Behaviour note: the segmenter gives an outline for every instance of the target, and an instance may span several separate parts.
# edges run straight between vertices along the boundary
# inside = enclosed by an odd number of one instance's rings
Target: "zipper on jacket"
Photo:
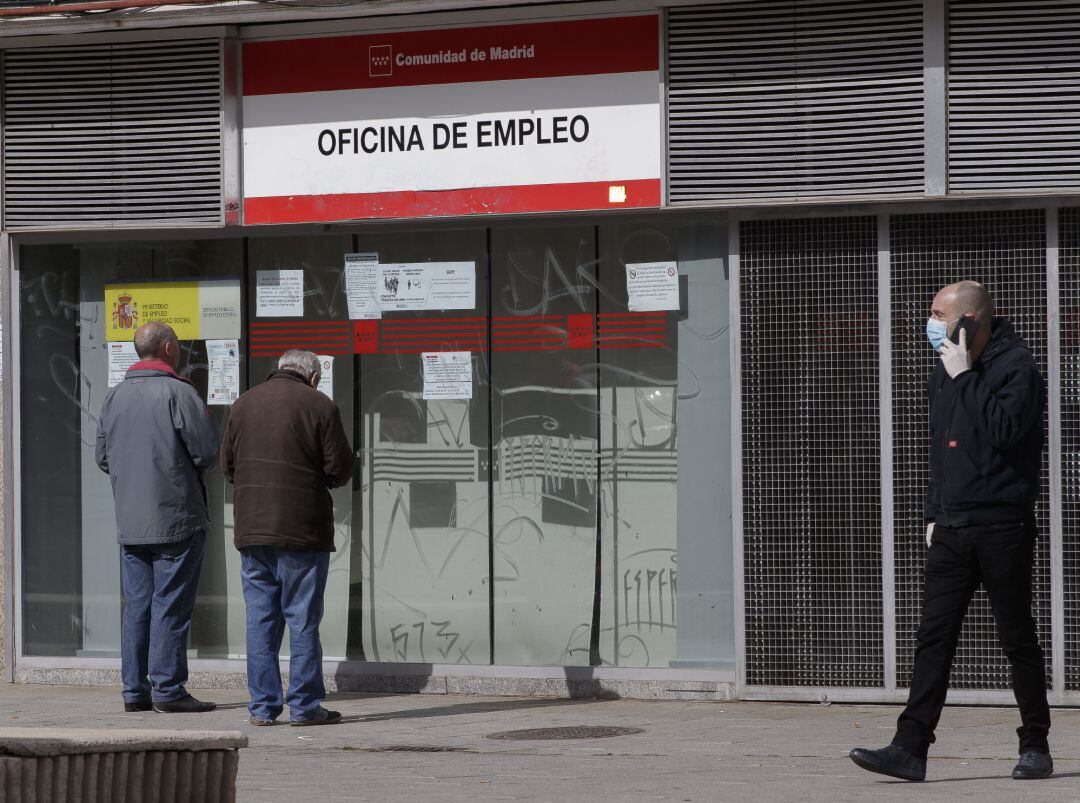
[[[939,507],[940,512],[945,513],[945,497],[947,454],[952,417],[955,409],[956,399],[954,390],[950,403],[942,445],[941,470],[941,483]],[[945,383],[944,377],[938,391],[942,393]]]

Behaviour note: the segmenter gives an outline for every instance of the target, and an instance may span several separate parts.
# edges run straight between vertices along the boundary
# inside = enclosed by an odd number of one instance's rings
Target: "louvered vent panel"
[[[5,196],[4,213],[8,228],[69,225],[102,226],[139,222],[218,222],[222,220],[221,44],[216,39],[178,42],[144,42],[71,47],[8,50],[5,55],[3,83]]]
[[[820,0],[763,0],[670,10],[668,30],[669,194],[672,203],[751,197],[804,197],[888,193],[922,193],[924,189],[922,95],[922,3],[905,0],[842,2]]]
[[[954,192],[1040,188],[1080,187],[1080,5],[1074,0],[1035,0],[1028,2],[989,0],[952,0],[949,5],[949,189]]]
[[[753,685],[880,687],[884,684],[879,389],[879,362],[875,335],[877,324],[877,223],[874,217],[749,221],[740,225],[742,321],[743,534],[747,683]]]

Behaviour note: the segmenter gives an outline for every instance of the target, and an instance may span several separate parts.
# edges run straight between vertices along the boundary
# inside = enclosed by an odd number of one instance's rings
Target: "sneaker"
[[[128,702],[124,702],[124,709],[126,713],[145,712],[153,710],[153,703],[149,700],[142,700],[144,701]]]
[[[310,717],[298,720],[293,719],[290,723],[291,726],[312,726],[337,724],[341,722],[341,716],[340,712],[328,710],[320,706],[315,710],[314,714]]]
[[[1053,772],[1053,762],[1050,754],[1034,751],[1029,751],[1021,754],[1018,762],[1012,773],[1012,779],[1044,779],[1051,776]]]
[[[188,694],[183,697],[170,701],[154,701],[153,708],[156,712],[163,713],[203,713],[215,710],[216,704],[212,702],[207,702],[201,701]]]
[[[921,781],[925,780],[926,760],[919,757],[896,745],[890,745],[884,748],[876,749],[855,748],[851,750],[849,755],[855,764],[868,771],[910,781]]]
[[[249,716],[249,722],[251,725],[260,727],[273,726],[276,724],[276,720],[272,719],[265,719],[253,716]]]

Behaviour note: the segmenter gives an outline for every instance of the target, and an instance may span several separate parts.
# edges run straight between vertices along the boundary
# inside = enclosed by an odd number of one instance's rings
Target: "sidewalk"
[[[315,803],[352,800],[399,801],[547,800],[558,801],[769,801],[934,800],[1080,800],[1080,709],[1055,710],[1051,739],[1057,775],[1048,781],[1018,782],[1008,778],[1015,761],[1015,708],[947,708],[925,785],[907,784],[862,772],[845,756],[851,746],[881,746],[888,742],[898,711],[897,707],[797,704],[610,701],[340,694],[331,697],[327,705],[344,713],[344,724],[317,728],[249,727],[243,691],[193,691],[198,697],[219,702],[218,711],[203,715],[124,714],[118,689],[0,684],[0,721],[2,725],[242,730],[252,745],[241,752],[237,800]],[[608,738],[561,741],[513,741],[485,738],[490,734],[509,730],[586,725],[640,728],[644,733]],[[387,748],[442,748],[442,753]]]

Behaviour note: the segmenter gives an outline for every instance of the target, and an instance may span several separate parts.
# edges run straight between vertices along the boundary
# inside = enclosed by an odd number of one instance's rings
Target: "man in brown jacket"
[[[334,551],[334,515],[330,490],[351,480],[354,458],[335,403],[315,389],[320,379],[320,362],[312,352],[294,350],[285,352],[266,382],[244,393],[234,405],[221,448],[221,470],[234,485],[234,543],[241,553],[243,587],[247,613],[247,664],[250,722],[255,725],[272,725],[284,708],[278,658],[286,623],[290,633],[290,680],[285,700],[290,707],[291,725],[319,725],[340,722],[340,714],[321,707],[325,695],[319,627],[323,613],[330,552]]]

